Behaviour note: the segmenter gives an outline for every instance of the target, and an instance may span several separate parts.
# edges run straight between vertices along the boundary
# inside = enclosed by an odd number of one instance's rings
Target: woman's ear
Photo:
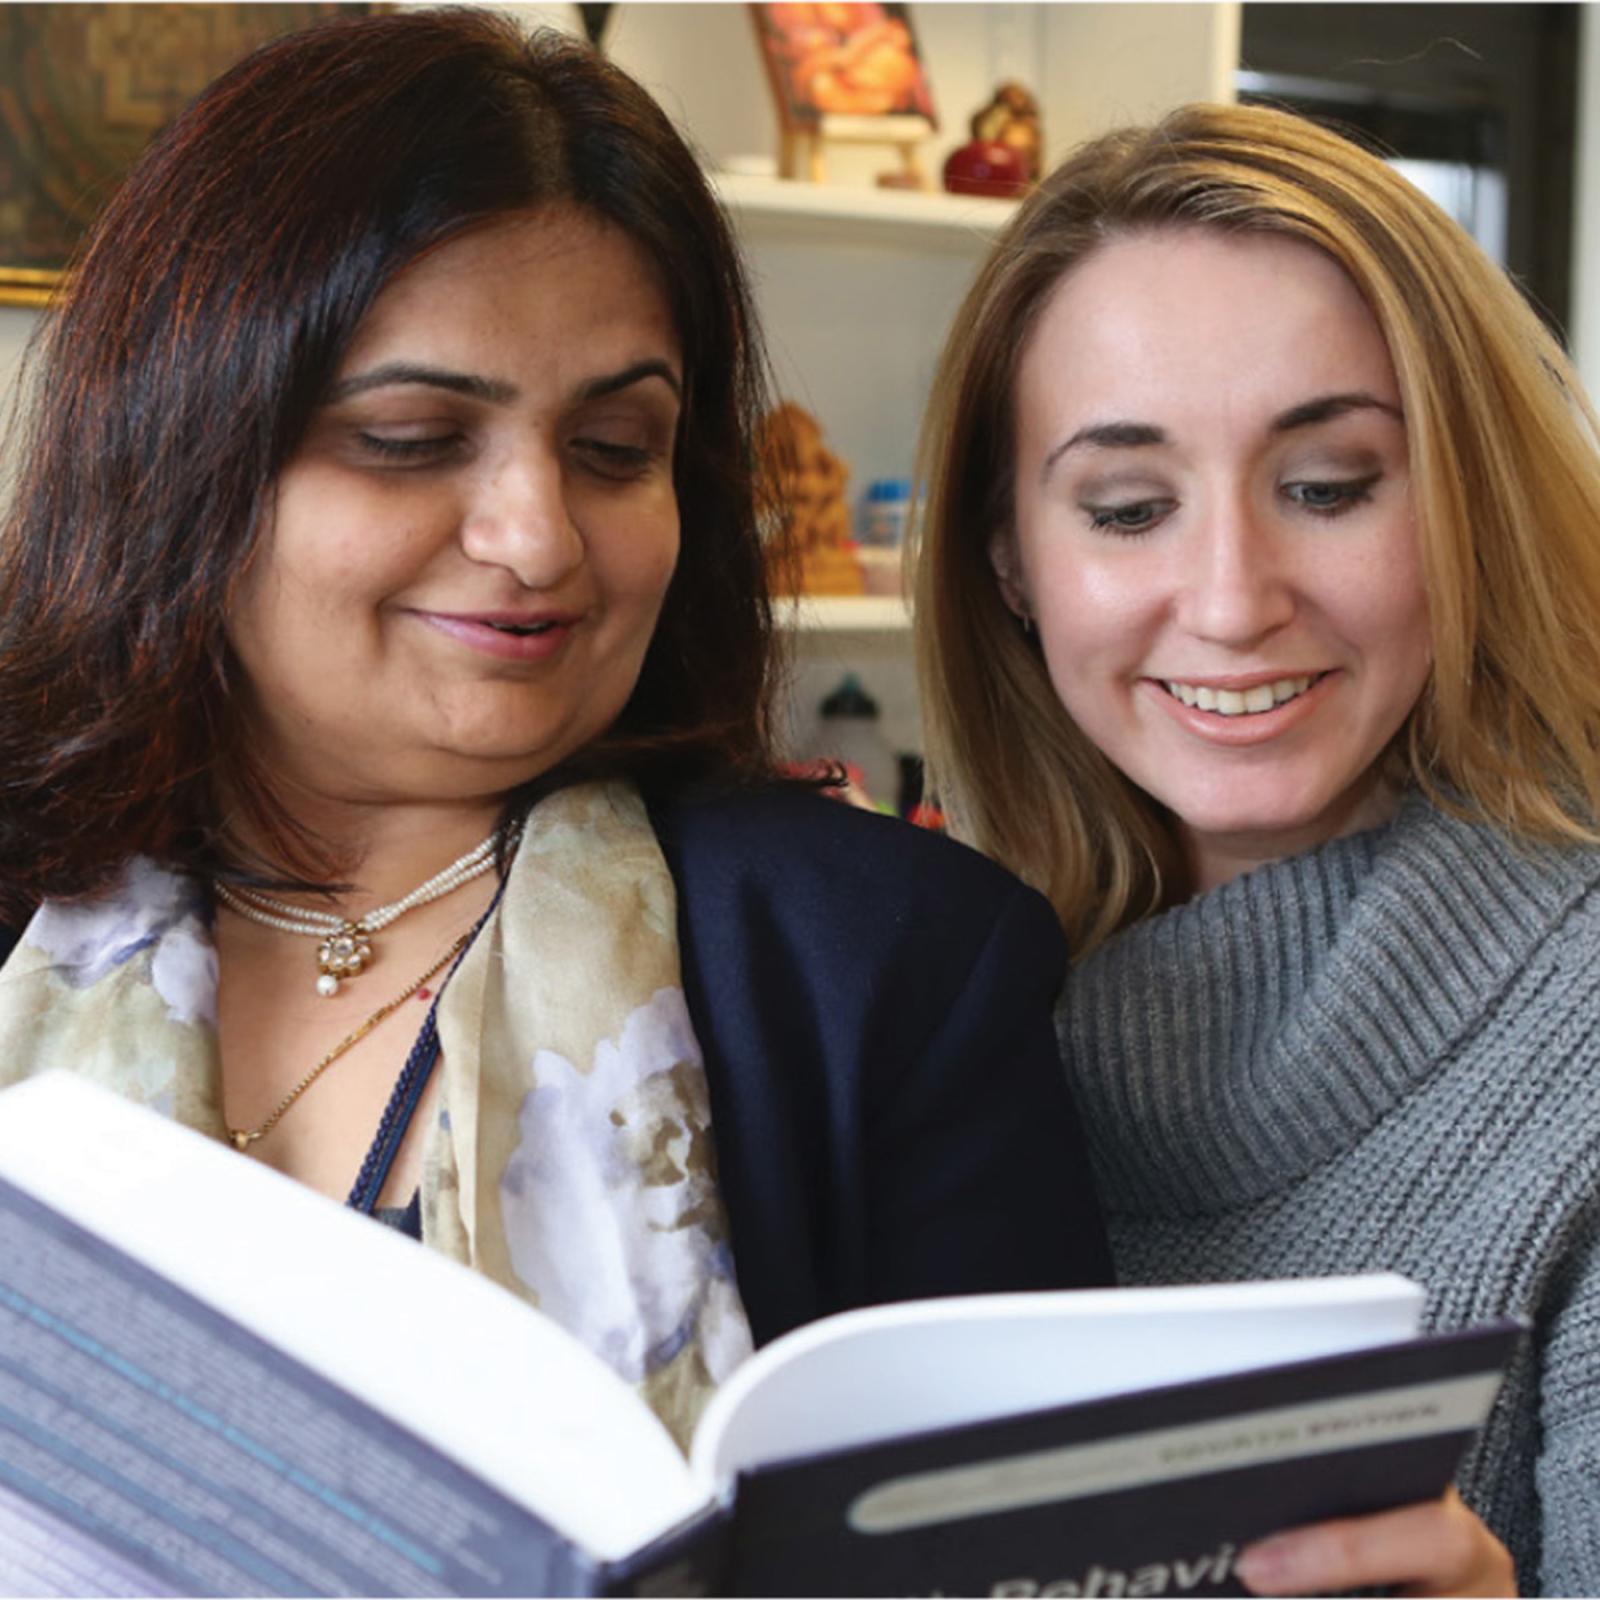
[[[1004,604],[1028,627],[1033,622],[1033,612],[1022,580],[1020,559],[1014,532],[1008,528],[991,534],[988,546],[988,555]]]

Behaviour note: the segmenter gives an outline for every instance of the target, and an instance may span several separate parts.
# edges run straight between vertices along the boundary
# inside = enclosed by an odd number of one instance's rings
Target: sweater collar
[[[1137,924],[1072,969],[1057,1014],[1062,1050],[1090,1135],[1098,1181],[1109,1210],[1135,1214],[1216,1212],[1262,1198],[1349,1149],[1476,1031],[1554,925],[1600,877],[1600,851],[1534,843],[1443,814],[1413,794],[1391,824],[1250,872],[1195,900]]]

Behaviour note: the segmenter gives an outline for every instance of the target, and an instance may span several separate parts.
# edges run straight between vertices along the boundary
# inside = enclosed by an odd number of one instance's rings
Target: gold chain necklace
[[[235,1150],[242,1151],[271,1131],[290,1108],[327,1069],[409,999],[463,950],[472,937],[470,930],[458,938],[442,956],[400,994],[367,1017],[360,1025],[325,1054],[311,1070],[283,1099],[262,1123],[253,1129],[236,1129],[225,1124],[228,1136]]]

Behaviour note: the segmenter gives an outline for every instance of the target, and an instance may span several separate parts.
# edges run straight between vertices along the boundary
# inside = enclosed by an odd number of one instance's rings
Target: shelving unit
[[[912,622],[909,604],[904,598],[890,596],[808,596],[784,597],[777,602],[776,615],[780,626],[799,633],[814,632],[888,634],[906,634]]]
[[[718,174],[713,178],[745,247],[781,391],[819,418],[828,446],[848,463],[853,500],[873,478],[910,476],[918,427],[944,334],[992,241],[1018,209],[1015,201]],[[879,705],[882,730],[896,750],[920,750],[921,732],[911,648],[909,607],[902,597],[809,596],[780,605],[779,618],[792,641],[791,732],[796,749],[810,748],[817,707],[848,672],[856,672]]]
[[[1018,209],[1018,201],[942,193],[823,185],[773,178],[714,172],[711,181],[733,218],[747,234],[753,229],[782,229],[816,241],[831,235],[836,243],[858,244],[864,241],[912,250],[947,249],[969,256],[984,249]]]

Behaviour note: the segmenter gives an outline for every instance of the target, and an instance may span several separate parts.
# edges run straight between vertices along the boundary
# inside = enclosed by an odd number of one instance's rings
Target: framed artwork
[[[774,93],[782,132],[813,135],[827,132],[825,118],[918,118],[931,130],[937,126],[934,105],[906,5],[870,3],[769,3],[751,5],[762,55]]]
[[[251,50],[272,38],[330,16],[376,10],[374,5],[327,3],[201,4],[162,3],[84,4],[0,4],[0,303],[39,305],[49,298],[87,225],[150,141],[204,85]]]

